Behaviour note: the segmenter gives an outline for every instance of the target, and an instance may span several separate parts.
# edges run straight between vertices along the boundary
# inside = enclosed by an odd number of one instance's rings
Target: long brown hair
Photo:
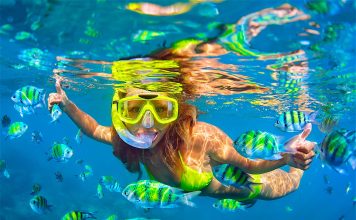
[[[192,129],[196,122],[197,114],[196,108],[192,105],[183,102],[179,104],[179,113],[178,118],[174,123],[170,124],[163,138],[160,143],[158,143],[156,147],[160,148],[158,152],[160,157],[164,163],[168,168],[171,172],[182,167],[182,165],[178,158],[178,152],[179,148],[184,146],[189,148],[189,141]],[[150,156],[145,152],[146,150],[136,148],[129,145],[124,142],[118,135],[114,127],[112,127],[112,132],[113,154],[120,159],[125,166],[128,171],[142,173],[140,166],[140,162],[142,162],[144,155]]]

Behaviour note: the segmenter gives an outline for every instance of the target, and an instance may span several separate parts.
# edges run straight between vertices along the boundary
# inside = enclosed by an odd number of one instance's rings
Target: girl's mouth
[[[145,141],[147,141],[151,142],[151,143],[155,141],[158,135],[158,132],[148,132],[146,133],[138,133],[136,136],[141,139]]]

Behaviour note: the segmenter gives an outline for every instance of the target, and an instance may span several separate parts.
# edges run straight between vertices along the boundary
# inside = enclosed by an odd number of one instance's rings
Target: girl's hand
[[[284,145],[285,149],[286,149],[291,151],[295,153],[283,153],[282,155],[285,160],[287,165],[304,170],[308,169],[309,168],[313,158],[315,154],[313,150],[315,146],[315,142],[311,142],[306,140],[306,139],[309,135],[312,129],[312,127],[311,123],[308,123],[301,134],[295,136],[289,140]]]
[[[57,93],[50,93],[48,97],[48,109],[50,112],[54,104],[58,104],[61,109],[64,110],[65,110],[67,104],[71,102],[70,101],[67,96],[65,92],[61,87],[60,83],[61,83],[60,79],[56,79],[56,85],[55,83]]]

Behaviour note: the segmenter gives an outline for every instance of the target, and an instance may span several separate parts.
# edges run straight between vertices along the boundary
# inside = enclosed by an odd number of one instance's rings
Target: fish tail
[[[257,200],[250,200],[246,201],[240,202],[241,206],[240,210],[241,208],[241,210],[246,211],[246,208],[250,208],[251,207],[255,204]]]
[[[89,218],[93,219],[97,219],[95,215],[96,213],[96,211],[92,212],[84,212],[83,215],[84,217],[89,219]]]
[[[3,131],[2,134],[4,137],[5,135],[4,139],[6,140],[10,139],[9,138],[8,132]]]
[[[10,178],[10,175],[8,171],[6,170],[4,170],[3,174],[6,178]]]
[[[52,154],[48,152],[44,152],[46,153],[44,154],[48,156],[47,161],[49,161],[53,159],[54,159],[52,155],[50,155]]]
[[[186,193],[182,195],[181,194],[180,201],[180,202],[184,204],[189,206],[194,207],[196,206],[196,204],[190,201],[193,198],[197,196],[202,192],[200,191],[195,191],[187,193]]]

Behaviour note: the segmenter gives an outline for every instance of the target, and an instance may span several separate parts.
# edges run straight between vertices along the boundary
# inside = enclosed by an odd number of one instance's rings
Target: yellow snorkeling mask
[[[152,118],[149,121],[153,122],[152,115],[157,122],[163,124],[167,124],[176,120],[178,116],[178,103],[176,99],[161,95],[153,94],[146,94],[131,96],[123,98],[119,97],[118,91],[115,91],[112,103],[112,119],[113,125],[121,139],[126,143],[134,147],[142,149],[146,149],[150,148],[155,137],[151,135],[145,136],[136,136],[131,133],[126,127],[123,122],[130,124],[134,124],[138,123],[142,120],[146,120],[146,116]]]

